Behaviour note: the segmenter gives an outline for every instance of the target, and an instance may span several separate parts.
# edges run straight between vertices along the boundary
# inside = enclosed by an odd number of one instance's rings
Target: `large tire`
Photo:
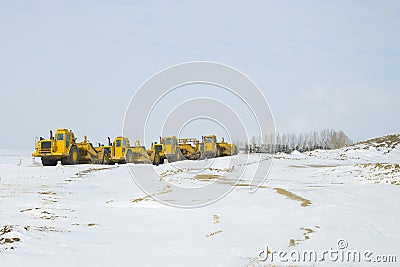
[[[128,150],[127,154],[126,155],[126,163],[134,163],[134,156],[131,150]]]
[[[79,162],[79,152],[76,146],[72,146],[70,150],[69,156],[67,162],[67,164],[72,165],[78,164]]]
[[[53,159],[50,159],[42,157],[41,159],[43,167],[44,166],[56,166],[57,164],[57,160]]]
[[[159,165],[161,160],[160,157],[159,153],[157,153],[154,155],[154,159],[153,164],[157,166]]]

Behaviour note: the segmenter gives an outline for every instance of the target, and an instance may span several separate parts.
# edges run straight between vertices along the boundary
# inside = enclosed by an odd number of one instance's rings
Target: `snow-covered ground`
[[[400,146],[380,145],[371,142],[331,151],[318,150],[306,153],[276,154],[268,179],[255,194],[249,194],[249,181],[242,181],[234,187],[233,191],[218,202],[201,208],[189,209],[176,208],[164,205],[145,195],[133,181],[125,165],[110,166],[94,165],[43,167],[38,164],[32,164],[31,151],[0,150],[0,266],[273,266],[318,266],[322,265],[339,266],[397,266],[400,261],[400,185]],[[327,254],[324,261],[280,262],[275,251],[283,250],[287,252],[313,250],[320,256],[324,251],[329,249],[341,252],[349,250],[371,251],[370,262],[352,263],[340,258],[331,260]],[[170,163],[155,167],[165,180],[175,184],[197,184],[214,182],[220,186],[233,187],[232,183],[218,176],[222,170],[210,168],[206,174],[213,179],[197,179],[193,176],[178,172]],[[377,255],[396,256],[397,263],[372,263]],[[239,155],[232,158],[237,165],[246,162],[247,155]],[[181,168],[194,168],[200,162],[179,162]],[[265,262],[261,260],[267,248],[269,257]],[[219,158],[214,161],[222,164],[228,158]],[[347,248],[338,248],[345,243]],[[260,155],[250,155],[255,159]]]

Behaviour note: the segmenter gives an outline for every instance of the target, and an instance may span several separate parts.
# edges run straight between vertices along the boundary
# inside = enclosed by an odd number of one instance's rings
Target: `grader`
[[[42,136],[36,144],[35,151],[32,156],[41,158],[42,164],[45,166],[55,166],[59,160],[64,165],[72,165],[81,163],[104,164],[108,164],[110,159],[110,146],[104,146],[94,147],[87,139],[85,135],[84,141],[77,143],[73,132],[70,130],[62,128],[63,129],[57,129],[55,136],[53,136],[53,132],[50,130],[50,138],[46,140]]]

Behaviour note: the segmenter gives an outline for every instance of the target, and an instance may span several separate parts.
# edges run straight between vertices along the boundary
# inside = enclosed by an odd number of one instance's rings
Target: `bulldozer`
[[[42,136],[36,143],[35,152],[31,155],[34,157],[40,157],[43,165],[46,166],[56,166],[59,160],[64,165],[70,165],[87,163],[92,164],[108,164],[110,159],[110,146],[103,146],[95,147],[88,141],[86,136],[84,136],[84,141],[77,143],[73,131],[62,128],[56,130],[55,137],[50,129],[50,138],[46,140]]]
[[[179,138],[178,141],[179,148],[183,155],[186,159],[195,160],[201,159],[204,153],[203,153],[201,149],[201,145],[198,139],[194,138]]]
[[[238,154],[238,150],[236,146],[236,145],[225,142],[224,138],[223,137],[221,142],[217,142],[216,147],[217,145],[217,157],[229,156],[236,155]]]
[[[182,154],[179,147],[177,137],[175,136],[167,136],[165,137],[160,137],[160,144],[162,144],[163,151],[165,156],[169,162],[173,162],[178,161],[185,159],[185,158]]]

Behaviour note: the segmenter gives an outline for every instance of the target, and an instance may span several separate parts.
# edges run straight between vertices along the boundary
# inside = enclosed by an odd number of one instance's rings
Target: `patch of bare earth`
[[[277,193],[285,196],[289,199],[293,200],[298,201],[300,202],[302,207],[306,207],[310,205],[311,203],[311,201],[295,194],[287,190],[280,188],[274,188],[274,189]]]

